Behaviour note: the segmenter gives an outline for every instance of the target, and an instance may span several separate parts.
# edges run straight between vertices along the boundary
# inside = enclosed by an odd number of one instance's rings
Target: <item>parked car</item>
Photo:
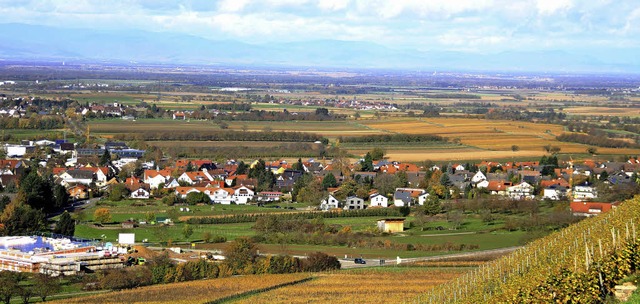
[[[366,261],[364,259],[360,258],[355,258],[354,263],[357,264],[366,264]]]

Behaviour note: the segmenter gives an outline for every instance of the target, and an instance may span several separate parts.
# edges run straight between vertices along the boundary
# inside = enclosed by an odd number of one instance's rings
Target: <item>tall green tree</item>
[[[327,173],[323,179],[322,184],[324,190],[325,190],[331,187],[335,187],[337,186],[337,182],[336,177],[332,174],[334,173]]]
[[[369,152],[367,152],[361,166],[361,170],[366,172],[370,172],[374,171],[373,163],[373,159],[371,153]]]
[[[247,170],[247,165],[242,161],[241,160],[238,164],[236,171],[236,174],[240,175],[242,174],[246,174]]]
[[[69,199],[69,195],[65,187],[61,185],[55,185],[53,190],[55,202],[54,205],[56,209],[60,209],[66,207],[68,203]]]
[[[55,233],[67,236],[73,236],[75,232],[75,220],[73,220],[70,214],[66,211],[60,216],[59,220],[56,224],[54,231]]]
[[[54,209],[54,203],[51,199],[54,197],[50,181],[41,177],[37,172],[37,170],[33,170],[20,182],[19,197],[21,192],[25,203],[35,209],[39,210],[43,210],[46,212],[50,211]]]
[[[100,166],[104,166],[111,162],[111,155],[108,149],[107,150],[105,147],[104,152],[101,156],[99,163]]]
[[[299,158],[297,162],[292,165],[292,169],[295,170],[300,171],[304,171],[304,166],[301,159]]]

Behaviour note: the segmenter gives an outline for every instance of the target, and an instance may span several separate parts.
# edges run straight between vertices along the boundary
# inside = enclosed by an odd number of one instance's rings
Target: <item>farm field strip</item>
[[[277,286],[282,284],[291,283],[307,279],[311,275],[304,273],[297,274],[242,276],[166,284],[155,285],[126,290],[112,292],[93,296],[68,299],[57,301],[53,301],[50,303],[63,303],[67,304],[78,303],[205,303],[243,294],[249,292]]]
[[[400,303],[414,300],[419,295],[439,284],[445,283],[465,273],[469,269],[457,268],[446,269],[422,268],[396,268],[387,267],[374,269],[342,271],[321,275],[316,279],[301,284],[289,286],[240,300],[234,303],[381,303]]]

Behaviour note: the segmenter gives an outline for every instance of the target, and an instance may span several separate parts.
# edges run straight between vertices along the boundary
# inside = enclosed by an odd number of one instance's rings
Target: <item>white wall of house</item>
[[[386,207],[384,208],[388,207],[388,198],[382,195],[378,194],[371,197],[370,198],[370,206],[375,207],[373,206]]]

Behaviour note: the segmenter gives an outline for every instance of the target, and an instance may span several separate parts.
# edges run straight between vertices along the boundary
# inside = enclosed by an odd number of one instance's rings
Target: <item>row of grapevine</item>
[[[276,214],[270,213],[238,214],[220,217],[195,217],[187,219],[187,223],[192,224],[221,224],[238,223],[255,222],[260,218],[268,216],[276,217],[281,220],[301,219],[328,218],[368,217],[372,216],[389,217],[397,217],[401,215],[398,209],[394,208],[373,208],[371,209],[347,210],[319,212],[300,212],[280,213]]]
[[[640,267],[636,224],[640,216],[640,199],[636,198],[625,202],[619,207],[599,216],[587,219],[548,236],[537,240],[505,257],[486,264],[448,283],[438,286],[419,298],[418,302],[435,303],[543,303],[547,302],[572,303],[602,303],[606,295],[611,293],[614,283]]]

